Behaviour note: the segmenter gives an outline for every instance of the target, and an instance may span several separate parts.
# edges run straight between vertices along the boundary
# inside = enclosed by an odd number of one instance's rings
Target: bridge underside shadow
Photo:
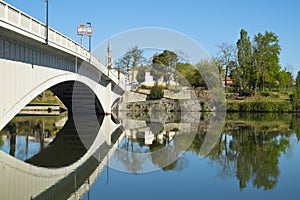
[[[28,163],[37,166],[51,168],[66,167],[78,161],[87,151],[93,143],[100,129],[104,116],[104,111],[97,97],[91,89],[81,82],[67,81],[49,88],[64,104],[68,110],[68,120],[62,129],[51,143],[43,150],[26,161]]]
[[[83,164],[74,171],[54,185],[53,185],[33,199],[50,199],[48,200],[57,199],[75,199],[70,197],[74,196],[78,198],[83,193],[76,194],[77,190],[78,192],[83,185],[88,184],[85,188],[85,192],[90,188],[105,166],[105,165],[109,163],[109,159],[112,153],[118,144],[119,139],[123,136],[124,130],[121,126],[112,133],[111,144],[103,143],[91,157]]]
[[[67,107],[69,116],[72,116],[73,112],[73,109],[77,109],[76,113],[89,114],[94,114],[98,115],[105,114],[104,110],[99,100],[95,94],[89,87],[84,84],[80,82],[74,81],[65,81],[67,82],[60,83],[48,89],[50,90],[61,100],[66,107]],[[92,106],[95,105],[94,107]]]
[[[69,118],[65,125],[50,144],[44,149],[39,153],[28,159],[25,162],[39,167],[54,168],[66,167],[71,165],[79,160],[87,151],[90,147],[97,136],[99,130],[104,117],[102,114],[98,118],[98,123],[91,124],[88,120],[86,123],[85,130],[78,133],[73,117],[69,117]]]

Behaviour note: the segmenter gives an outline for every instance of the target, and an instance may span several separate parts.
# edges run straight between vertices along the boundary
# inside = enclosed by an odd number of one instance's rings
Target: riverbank
[[[253,100],[255,99],[250,99],[248,100],[231,100],[227,101],[227,109],[226,107],[227,112],[275,112],[279,113],[290,112],[296,112],[293,108],[292,103],[288,101],[279,101],[281,100],[275,101],[270,101],[267,99],[259,99]]]
[[[144,91],[133,92],[135,91],[125,92],[125,93],[121,102],[119,103],[118,110],[123,111],[130,111],[138,113],[146,113],[152,110],[160,110],[156,108],[159,107],[161,111],[172,112],[190,111],[197,112],[211,112],[215,110],[211,102],[210,96],[208,91],[200,93],[201,92],[193,93],[197,95],[182,95],[170,96],[170,92],[166,93],[169,94],[163,98],[159,100],[150,100],[149,95],[150,92]],[[245,112],[254,113],[258,112],[273,113],[289,113],[300,112],[295,110],[292,102],[289,97],[289,92],[269,92],[268,95],[263,94],[259,94],[255,96],[249,97],[241,97],[237,95],[227,94],[226,105],[226,112]],[[193,92],[190,91],[185,91],[185,94],[189,94]]]
[[[164,90],[164,98],[157,100],[151,100],[149,96],[151,90],[144,89],[140,89],[137,91],[126,91],[122,97],[122,101],[117,104],[117,108],[112,108],[121,111],[130,111],[135,113],[138,115],[144,115],[149,112],[158,111],[163,111],[167,113],[187,111],[200,112],[211,112],[215,110],[214,106],[211,103],[210,95],[208,90],[202,90],[194,89],[196,90],[184,89],[176,92],[169,90]],[[300,112],[295,110],[289,96],[289,92],[266,92],[252,97],[240,97],[235,94],[227,94],[226,104],[227,102],[226,111],[229,112],[242,112],[257,113],[255,112],[285,113]],[[36,98],[20,112],[20,114],[47,115],[55,115],[67,110],[63,103],[51,91],[47,90]]]
[[[256,96],[240,98],[241,97],[233,98],[227,98],[227,112],[274,112],[281,113],[298,112],[294,108],[292,101],[290,100],[289,93],[287,92],[270,92],[266,93],[258,94]]]
[[[18,114],[24,116],[28,115],[55,116],[59,115],[67,110],[65,106],[58,97],[55,96],[50,90],[46,90],[35,98],[21,110]]]
[[[61,108],[60,105],[56,104],[28,104],[17,114],[20,115],[59,115],[65,110]]]

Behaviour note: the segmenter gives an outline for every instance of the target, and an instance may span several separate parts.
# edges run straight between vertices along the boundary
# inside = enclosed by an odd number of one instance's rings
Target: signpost
[[[89,50],[91,53],[91,41],[92,31],[93,33],[92,27],[90,22],[86,23],[90,26],[86,26],[85,24],[80,24],[77,28],[77,33],[80,37],[81,35],[81,46],[82,44],[83,36],[89,36]]]

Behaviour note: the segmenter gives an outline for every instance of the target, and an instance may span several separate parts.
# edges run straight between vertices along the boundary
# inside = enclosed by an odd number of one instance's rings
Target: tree
[[[218,64],[222,66],[225,68],[224,78],[225,84],[225,89],[227,89],[227,78],[230,72],[236,65],[236,48],[234,45],[225,43],[222,43],[222,44],[218,46],[219,50],[218,55],[216,60],[221,63]]]
[[[118,67],[120,69],[126,72],[128,76],[129,79],[129,73],[128,73],[130,69],[132,70],[132,74],[130,82],[133,82],[134,78],[134,74],[135,68],[144,63],[145,61],[145,59],[142,54],[143,54],[143,50],[139,49],[138,46],[135,46],[127,51],[125,54],[116,64]]]
[[[254,38],[254,45],[253,49],[254,65],[256,70],[255,73],[256,76],[253,87],[255,92],[256,90],[257,84],[259,84],[259,88],[263,91],[265,90],[266,85],[269,86],[272,84],[275,79],[273,78],[280,72],[279,57],[281,49],[282,48],[280,48],[278,36],[277,36],[272,32],[270,32],[266,31],[265,34],[258,33]]]
[[[121,59],[116,62],[116,65],[118,68],[119,69],[125,73],[128,74],[128,72],[131,67],[131,55],[127,52]]]
[[[137,73],[137,74],[136,78],[138,83],[141,83],[145,81],[145,72],[150,71],[149,67],[145,66],[141,66],[137,68],[136,67]]]
[[[153,68],[157,71],[161,71],[162,69],[165,73],[164,74],[164,81],[166,81],[168,85],[170,81],[170,78],[175,74],[171,72],[176,68],[179,59],[176,53],[172,51],[166,50],[164,50],[161,54],[157,54],[153,56],[153,60],[152,61],[154,65],[153,64]]]
[[[286,71],[286,69],[281,70],[277,75],[276,78],[279,90],[280,89],[284,89],[289,90],[294,81],[293,76],[291,72]]]
[[[177,71],[176,79],[177,79],[176,81],[183,85],[188,85],[186,84],[196,87],[205,87],[206,85],[200,73],[194,66],[189,63],[178,63],[178,65],[176,67],[176,73]]]
[[[291,100],[295,111],[298,111],[300,108],[300,72],[299,70],[296,78],[296,85],[295,90],[291,96]]]
[[[296,79],[296,88],[299,89],[300,89],[300,71],[298,71]]]
[[[244,95],[245,85],[246,85],[246,81],[248,81],[250,77],[250,73],[252,56],[252,47],[250,39],[247,32],[243,28],[240,32],[240,38],[237,42],[236,45],[237,45],[237,49],[238,63],[241,70],[241,72],[239,73],[239,70],[235,71],[239,74],[242,74],[241,75],[242,79],[240,87],[241,94]]]

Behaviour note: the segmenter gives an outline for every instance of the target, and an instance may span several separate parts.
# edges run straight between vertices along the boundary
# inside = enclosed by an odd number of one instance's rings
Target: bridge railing
[[[66,36],[51,28],[48,28],[48,39],[49,45],[69,53],[86,61],[91,63],[93,65],[103,73],[110,77],[116,84],[120,85],[120,87],[125,88],[125,82],[117,78],[113,73],[109,73],[108,69],[106,68],[104,64],[86,49],[76,42],[72,40]],[[45,24],[39,21],[24,13],[3,1],[0,0],[0,20],[7,24],[11,25],[18,29],[20,29],[26,33],[32,36],[36,39],[42,42],[45,42],[46,36],[47,28]]]

